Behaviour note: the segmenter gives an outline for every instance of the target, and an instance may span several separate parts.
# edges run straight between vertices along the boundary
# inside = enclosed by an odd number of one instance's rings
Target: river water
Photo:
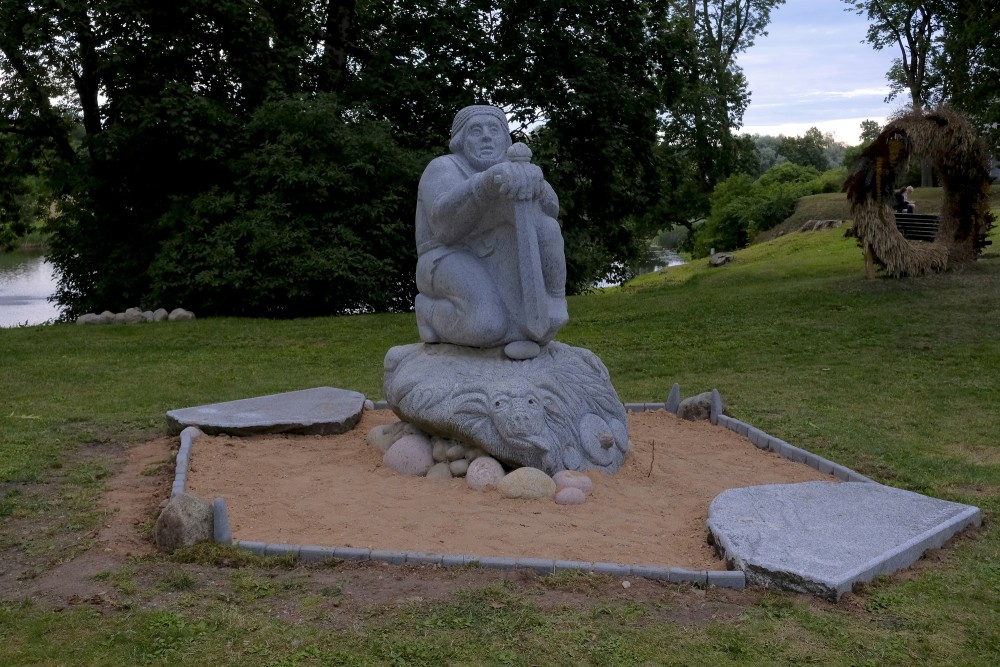
[[[42,324],[56,319],[60,313],[59,308],[47,300],[55,291],[56,283],[52,265],[38,252],[20,251],[0,254],[0,328]]]

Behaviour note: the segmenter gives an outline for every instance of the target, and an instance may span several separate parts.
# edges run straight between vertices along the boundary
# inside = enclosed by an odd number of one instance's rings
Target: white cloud
[[[776,136],[780,135],[789,136],[801,136],[812,127],[816,127],[824,134],[831,133],[835,140],[850,146],[860,144],[860,123],[865,120],[874,120],[883,125],[887,122],[887,116],[881,116],[865,116],[813,121],[747,125],[739,130],[740,134],[751,135],[755,134]]]
[[[883,122],[897,107],[898,99],[889,105],[883,101],[890,92],[884,75],[896,54],[894,50],[876,51],[862,42],[867,28],[866,21],[852,12],[845,12],[842,3],[802,3],[786,3],[773,12],[768,36],[761,39],[737,60],[747,77],[752,99],[743,119],[746,125],[740,132],[747,133],[798,136],[814,126],[849,144],[857,144],[861,121],[867,119]]]
[[[889,94],[890,90],[889,86],[881,86],[883,87],[865,88],[861,88],[850,90],[844,90],[840,91],[834,90],[820,90],[806,92],[802,94],[807,97],[813,97],[827,99],[867,97],[875,96],[883,99]]]

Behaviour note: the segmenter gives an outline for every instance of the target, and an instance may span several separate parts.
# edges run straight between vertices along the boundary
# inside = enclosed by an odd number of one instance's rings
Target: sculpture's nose
[[[523,436],[529,434],[529,419],[527,415],[520,411],[516,411],[511,416],[513,430],[516,435]]]

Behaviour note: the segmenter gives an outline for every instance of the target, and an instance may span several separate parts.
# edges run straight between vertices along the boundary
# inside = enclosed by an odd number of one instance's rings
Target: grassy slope
[[[995,250],[963,272],[910,280],[867,280],[855,242],[834,231],[790,235],[741,251],[729,266],[711,270],[701,262],[643,277],[624,287],[571,299],[571,321],[559,339],[592,349],[606,362],[622,400],[663,400],[672,382],[679,382],[685,395],[718,387],[734,414],[791,442],[821,453],[888,484],[984,508],[988,526],[972,538],[960,540],[941,565],[876,585],[862,597],[867,613],[859,615],[774,594],[744,608],[736,621],[689,628],[658,619],[656,610],[608,598],[600,613],[559,609],[540,612],[530,597],[503,586],[466,593],[443,605],[416,604],[373,617],[351,631],[325,632],[321,624],[285,625],[258,607],[211,606],[204,620],[179,607],[159,611],[133,610],[102,618],[84,611],[56,614],[36,606],[0,603],[0,664],[202,664],[209,659],[222,664],[662,664],[994,664],[1000,649],[1000,535],[991,519],[1000,509],[1000,413],[1000,256]],[[130,327],[55,326],[0,330],[4,364],[0,374],[0,493],[1,518],[56,511],[32,506],[30,493],[16,494],[22,483],[47,479],[80,445],[103,440],[135,440],[163,430],[163,413],[171,408],[319,385],[343,386],[379,397],[384,349],[416,338],[411,315],[314,319],[282,322],[225,319]],[[51,642],[53,631],[75,640]],[[7,547],[32,550],[32,540]],[[249,631],[254,641],[233,649]]]
[[[796,231],[808,220],[821,220],[836,219],[847,220],[851,219],[850,206],[844,193],[828,193],[804,197],[799,200],[792,215],[778,226],[759,235],[755,242],[763,242],[771,240],[785,233]],[[912,198],[917,205],[916,212],[930,214],[939,214],[941,209],[943,192],[942,187],[934,188],[915,188]],[[1000,187],[993,187],[991,191],[991,206],[994,210],[1000,206]]]

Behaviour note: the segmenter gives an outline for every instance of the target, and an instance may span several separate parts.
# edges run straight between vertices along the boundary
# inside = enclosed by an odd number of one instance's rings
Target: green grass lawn
[[[560,580],[524,587],[511,580],[457,591],[443,601],[415,601],[361,615],[348,627],[331,627],[321,615],[298,614],[292,621],[273,611],[283,605],[327,604],[330,597],[309,583],[315,575],[296,567],[277,578],[271,565],[254,562],[235,570],[141,558],[105,575],[128,603],[101,614],[82,607],[59,610],[15,596],[0,604],[0,665],[242,664],[253,665],[800,665],[996,665],[1000,660],[1000,535],[994,522],[1000,503],[1000,237],[980,261],[959,272],[908,280],[866,279],[860,249],[840,231],[792,234],[735,253],[735,262],[712,270],[703,260],[642,277],[628,285],[570,299],[570,321],[558,339],[591,349],[604,360],[623,401],[662,401],[675,381],[685,396],[718,387],[734,416],[887,484],[983,508],[985,528],[959,539],[926,567],[864,587],[849,604],[832,605],[796,595],[750,592],[720,599],[713,591],[667,587],[660,597],[631,598],[618,586],[600,586],[582,609],[556,603]],[[96,498],[115,462],[110,456],[81,458],[81,452],[164,434],[168,409],[322,385],[340,386],[381,398],[381,362],[387,347],[417,340],[412,314],[281,321],[214,319],[152,325],[89,327],[63,325],[0,330],[0,558],[34,558],[37,573],[87,549],[86,540],[97,520]],[[727,613],[696,623],[678,620],[677,609],[722,604]],[[135,584],[161,572],[172,597],[151,599]],[[215,572],[226,581],[224,591],[194,583]]]

